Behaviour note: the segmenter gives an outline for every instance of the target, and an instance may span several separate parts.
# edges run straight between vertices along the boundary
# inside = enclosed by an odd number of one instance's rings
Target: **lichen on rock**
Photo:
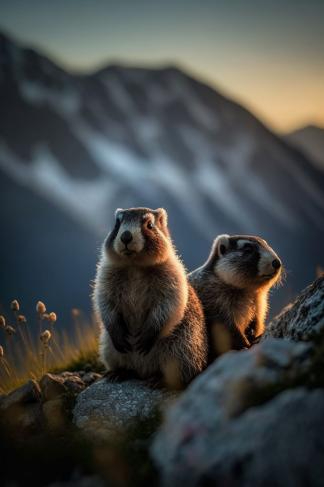
[[[315,340],[324,335],[324,277],[320,277],[310,285],[296,298],[295,302],[287,307],[267,325],[266,330],[261,340],[265,340],[271,337],[286,338],[298,341],[302,340],[305,341]]]
[[[175,399],[176,394],[165,390],[151,389],[142,382],[137,380],[132,380],[120,383],[111,383],[104,379],[90,386],[79,395],[73,413],[73,418],[75,425],[91,436],[104,438],[123,428],[128,428],[132,422],[147,419],[154,415]]]

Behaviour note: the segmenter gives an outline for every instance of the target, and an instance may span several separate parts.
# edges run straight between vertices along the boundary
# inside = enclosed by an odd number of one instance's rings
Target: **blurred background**
[[[90,314],[90,287],[102,240],[111,227],[115,208],[135,206],[165,207],[169,213],[170,226],[175,243],[188,269],[192,270],[206,260],[213,238],[219,233],[260,234],[281,255],[287,271],[287,279],[283,287],[273,293],[272,314],[278,311],[322,271],[324,236],[324,3],[320,1],[208,1],[120,2],[97,0],[28,0],[0,0],[0,299],[2,310],[14,299],[21,301],[26,315],[34,310],[38,298],[58,313],[59,320],[69,326],[71,309],[77,307]]]

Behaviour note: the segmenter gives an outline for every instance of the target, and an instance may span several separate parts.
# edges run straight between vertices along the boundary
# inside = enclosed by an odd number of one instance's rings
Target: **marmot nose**
[[[281,263],[279,259],[275,259],[272,261],[272,265],[274,269],[279,269],[281,267]]]
[[[129,231],[124,231],[121,236],[120,238],[122,242],[126,245],[131,242],[133,238],[131,232]]]

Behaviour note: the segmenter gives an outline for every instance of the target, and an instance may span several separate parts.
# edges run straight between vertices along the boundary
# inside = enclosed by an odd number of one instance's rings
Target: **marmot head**
[[[226,235],[220,235],[215,239],[210,256],[208,260],[208,265],[211,266],[214,272],[222,281],[231,286],[239,288],[252,288],[257,289],[265,286],[270,287],[279,280],[282,268],[282,263],[278,256],[265,240],[256,236],[236,235],[232,236]]]
[[[161,208],[154,210],[147,208],[132,208],[128,209],[117,209],[115,213],[115,225],[113,229],[106,239],[104,245],[106,253],[110,261],[117,264],[128,265],[154,265],[164,262],[168,257],[172,248],[172,244],[167,225],[167,214],[165,210]]]

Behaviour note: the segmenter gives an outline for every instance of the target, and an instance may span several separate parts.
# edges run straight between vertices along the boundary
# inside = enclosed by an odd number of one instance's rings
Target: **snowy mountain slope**
[[[312,125],[308,125],[285,135],[285,140],[292,144],[303,151],[307,155],[313,159],[318,165],[320,169],[324,170],[324,128]]]
[[[316,265],[322,263],[324,219],[324,175],[302,154],[269,131],[251,114],[242,107],[174,67],[147,69],[112,66],[84,76],[67,73],[40,54],[17,45],[7,37],[0,35],[0,174],[58,211],[71,221],[76,232],[82,231],[100,241],[111,223],[114,208],[143,205],[164,206],[169,210],[171,226],[176,244],[189,268],[199,265],[206,256],[213,238],[218,232],[262,234],[283,257],[289,270],[288,288],[292,294],[313,278]],[[15,190],[12,190],[12,204],[15,204]],[[281,300],[287,299],[282,289]],[[37,254],[30,253],[30,260]]]
[[[0,258],[0,313],[7,309],[12,299],[18,298],[22,308],[22,312],[27,314],[28,318],[35,320],[36,313],[35,308],[36,302],[40,299],[46,303],[49,310],[56,310],[60,319],[59,326],[71,322],[70,313],[72,308],[89,302],[90,288],[90,281],[94,276],[96,259],[100,241],[92,233],[75,224],[71,218],[53,204],[1,173],[0,182],[0,193],[1,197],[0,214],[1,231]]]

